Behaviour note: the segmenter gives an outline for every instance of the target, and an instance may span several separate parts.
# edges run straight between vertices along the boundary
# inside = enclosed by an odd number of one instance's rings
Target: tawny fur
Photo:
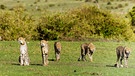
[[[25,65],[23,66],[28,65],[30,64],[29,54],[28,56],[28,54],[27,45],[25,39],[26,38],[20,37],[19,36],[18,41],[20,44],[20,54],[19,59],[20,65]]]
[[[54,43],[55,55],[56,61],[59,61],[60,59],[61,47],[61,43],[60,42],[56,42]]]
[[[116,65],[114,66],[119,67],[123,67],[122,62],[123,58],[125,61],[125,67],[128,67],[128,60],[131,50],[130,48],[121,46],[119,46],[116,48],[116,52],[117,58]],[[119,58],[120,60],[120,66],[119,63]]]
[[[42,59],[42,63],[44,67],[45,66],[48,65],[49,61],[48,60],[48,51],[49,53],[48,41],[44,40],[41,40],[40,44],[41,46]]]
[[[86,61],[86,57],[84,56],[88,55],[91,62],[93,61],[92,54],[93,56],[93,53],[95,50],[96,49],[93,43],[88,43],[90,44],[87,43],[85,43],[81,45],[81,55],[79,59],[77,60],[80,61],[81,60]]]

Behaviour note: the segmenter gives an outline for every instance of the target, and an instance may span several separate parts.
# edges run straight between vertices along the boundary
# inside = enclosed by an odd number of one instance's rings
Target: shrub
[[[85,2],[91,2],[93,0],[85,0]]]
[[[122,8],[124,6],[122,4],[118,4],[118,8]]]
[[[126,3],[125,2],[125,6],[128,6],[130,4]]]
[[[0,8],[4,10],[6,7],[5,5],[0,5]]]
[[[16,8],[18,9],[14,9],[14,11],[0,11],[0,31],[1,29],[0,34],[1,37],[2,35],[3,40],[15,40],[19,37],[22,36],[28,39],[34,39],[36,35],[35,29],[33,28],[36,28],[34,21],[31,16],[27,15],[28,14],[23,14],[23,10],[20,8]]]
[[[17,1],[17,3],[20,3],[20,1]]]
[[[128,40],[132,38],[133,38],[134,35],[132,30],[128,23],[123,19],[121,19],[112,15],[107,11],[104,11],[99,9],[95,7],[88,6],[84,6],[77,9],[69,10],[71,11],[61,14],[56,14],[52,16],[46,16],[46,15],[41,17],[41,22],[39,22],[38,28],[38,32],[40,36],[39,37],[43,39],[45,38],[50,39],[84,39],[96,37],[97,38],[101,38],[118,39],[124,39]]]
[[[132,26],[135,26],[135,5],[129,13],[130,19],[131,17],[131,22]]]
[[[70,30],[70,26],[71,25],[67,24],[67,22],[65,18],[64,20],[65,16],[58,13],[57,14],[50,16],[46,15],[40,18],[40,20],[39,24],[37,28],[39,35],[39,39],[53,39],[54,40],[59,38],[63,36],[64,36],[65,33]]]
[[[111,4],[110,0],[108,3],[107,1],[107,5],[111,5]]]
[[[45,0],[45,2],[48,2],[48,0]]]
[[[55,4],[49,4],[49,7],[51,7],[55,6]]]
[[[3,40],[14,40],[21,36],[22,36],[28,39],[45,39],[49,40],[64,39],[64,40],[67,39],[73,40],[74,39],[76,40],[94,38],[104,38],[111,39],[126,40],[130,40],[135,39],[134,37],[135,37],[132,29],[131,28],[130,24],[123,19],[122,20],[119,16],[115,16],[110,13],[110,12],[103,10],[96,8],[98,7],[88,6],[83,6],[78,8],[70,10],[64,13],[59,13],[48,15],[47,12],[44,14],[39,18],[34,19],[31,15],[27,14],[27,11],[24,11],[25,8],[21,7],[16,7],[11,11],[0,11],[0,36],[1,36]],[[135,19],[134,18],[134,9],[131,13],[130,11],[131,18]]]

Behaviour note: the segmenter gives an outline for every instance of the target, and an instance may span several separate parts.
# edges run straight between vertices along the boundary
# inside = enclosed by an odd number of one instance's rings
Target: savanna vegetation
[[[80,1],[68,1],[66,2],[74,2],[70,4],[76,3],[76,6],[77,7],[75,7],[71,9],[65,9],[65,11],[58,11],[56,12],[52,11],[51,13],[50,9],[56,8],[57,4],[57,8],[67,6],[67,4],[62,5],[60,5],[67,1],[65,1],[63,1],[59,0],[53,3],[52,4],[53,0],[44,1],[44,6],[43,5],[43,0],[27,1],[23,0],[25,1],[11,1],[14,6],[10,7],[7,5],[5,5],[9,3],[5,3],[1,4],[0,17],[0,36],[1,36],[3,40],[15,40],[20,36],[26,37],[27,39],[32,40],[46,39],[51,40],[55,40],[59,39],[64,40],[77,40],[96,39],[105,39],[124,40],[133,40],[135,39],[134,32],[132,25],[134,21],[134,14],[130,12],[129,11],[130,14],[126,16],[128,18],[124,18],[115,13],[113,13],[107,10],[109,8],[104,9],[106,8],[100,7],[100,8],[94,5],[100,5],[100,3],[107,3],[106,6],[107,7],[114,4],[112,3],[116,2],[114,0],[110,1],[97,1],[99,0],[94,1],[90,0],[86,1],[86,2],[82,0]],[[121,8],[123,7],[119,4],[117,8]],[[43,7],[49,7],[44,10],[43,11]],[[128,6],[128,2],[124,5]],[[77,6],[77,4],[78,2],[78,5],[81,4],[81,6]],[[120,2],[122,1],[118,1],[118,3]],[[32,7],[36,7],[35,9]],[[9,1],[7,0],[4,2]],[[90,3],[92,2],[93,4]],[[42,8],[41,5],[43,6]]]
[[[135,43],[130,41],[135,41],[135,22],[134,24],[135,18],[135,8],[134,6],[135,0],[2,0],[0,3],[0,40],[4,40],[0,42],[0,76],[46,76],[103,76],[134,76],[135,74],[134,70],[135,66],[134,61],[135,63],[134,47]],[[127,46],[132,49],[131,54],[129,58],[128,64],[128,68],[122,67],[124,68],[118,68],[114,67],[116,60],[115,48],[120,45]],[[28,51],[30,59],[30,66],[20,66],[18,60],[20,53],[19,48],[19,44],[16,39],[21,36],[25,37],[28,45]],[[80,55],[80,45],[86,42],[92,42],[96,46],[96,50],[93,55],[93,62],[89,62],[88,57],[86,62],[81,61],[77,61]],[[49,66],[42,66],[42,60],[40,48],[40,39],[47,39],[49,43]],[[55,41],[52,40],[59,40],[62,45],[61,58],[59,62],[53,61],[55,60],[54,49],[53,45]],[[72,41],[65,41],[70,40]]]
[[[134,76],[135,72],[134,73],[135,66],[134,62],[135,62],[134,56],[135,57],[134,52],[135,54],[134,47],[135,43],[133,42],[94,42],[92,43],[96,46],[96,50],[93,54],[93,62],[90,62],[88,56],[86,56],[87,60],[86,62],[81,61],[77,61],[80,55],[80,46],[82,43],[89,42],[89,41],[70,42],[65,41],[61,41],[62,46],[61,57],[60,61],[57,62],[53,60],[55,60],[54,49],[53,47],[54,41],[49,41],[49,65],[47,66],[42,66],[42,58],[39,43],[41,42],[39,41],[30,41],[28,44],[28,49],[30,60],[30,65],[28,66],[20,66],[19,63],[18,58],[20,54],[19,49],[19,43],[16,41],[1,41],[0,44],[0,57],[0,75],[3,76],[29,76],[27,75],[34,76],[45,76],[43,75],[52,76],[94,76],[126,76]],[[119,68],[113,67],[116,62],[116,59],[115,48],[120,45],[127,46],[131,48],[132,50],[130,57],[129,55],[128,68],[122,67],[124,68]],[[123,63],[124,65],[124,60]]]

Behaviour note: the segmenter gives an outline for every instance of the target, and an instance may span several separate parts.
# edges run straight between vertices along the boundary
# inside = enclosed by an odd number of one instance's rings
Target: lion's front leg
[[[91,54],[89,52],[88,55],[91,63],[92,61],[93,63],[93,59]]]
[[[45,54],[45,59],[46,57],[45,61],[45,65],[48,65],[49,61],[48,60],[48,54]]]
[[[42,63],[43,61],[43,66],[44,66],[48,65],[49,61],[48,60],[48,54],[43,54],[43,58]]]
[[[42,64],[45,65],[45,54],[42,54]]]
[[[117,55],[116,67],[119,68],[119,61],[120,57],[118,56]]]
[[[20,60],[20,64],[21,66],[24,65],[24,61],[23,58],[24,60],[24,55],[22,54],[21,53]]]
[[[128,59],[126,58],[124,58],[125,63],[125,67],[128,68]]]

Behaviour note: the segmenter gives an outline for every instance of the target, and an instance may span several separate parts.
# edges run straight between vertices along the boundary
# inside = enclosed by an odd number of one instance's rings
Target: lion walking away
[[[60,42],[56,42],[54,43],[55,55],[56,61],[59,61],[60,59],[61,47],[61,43]]]
[[[123,58],[125,61],[125,67],[128,67],[128,60],[131,50],[130,48],[121,46],[119,46],[116,48],[116,52],[117,58],[115,66],[118,67],[123,67],[122,62]],[[120,61],[120,66],[119,63],[119,59]]]
[[[86,55],[88,55],[91,62],[93,61],[93,60],[92,56],[96,48],[95,47],[93,43],[85,43],[81,45],[81,55],[79,59],[78,60],[78,61],[83,60],[81,61],[86,61]]]
[[[48,41],[44,40],[41,40],[40,44],[41,46],[42,59],[42,63],[44,67],[45,66],[48,65],[49,61],[48,60],[48,51],[49,53]]]

